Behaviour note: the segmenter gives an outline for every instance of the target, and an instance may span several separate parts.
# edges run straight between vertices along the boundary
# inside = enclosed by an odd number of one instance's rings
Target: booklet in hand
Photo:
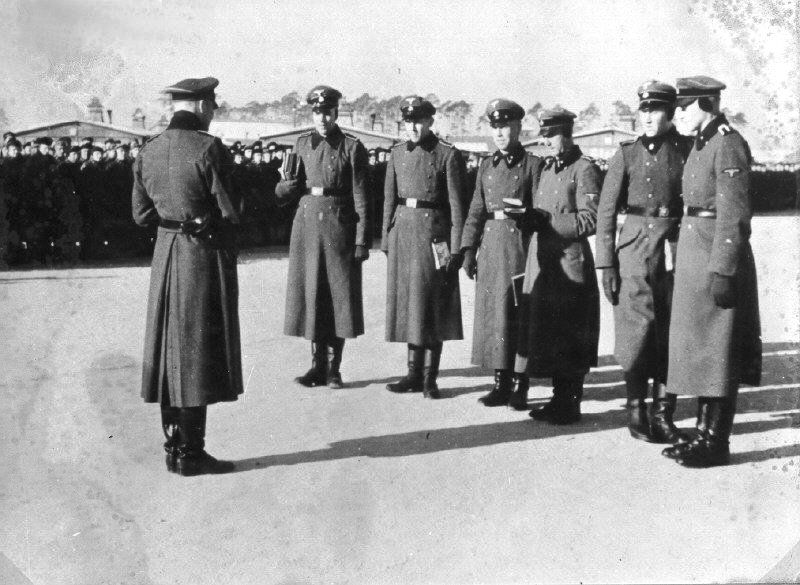
[[[504,211],[508,216],[520,215],[525,213],[525,208],[521,199],[515,198],[503,198],[504,207]]]
[[[435,266],[437,270],[440,270],[446,268],[451,256],[448,244],[446,241],[432,241],[432,247]]]
[[[297,153],[290,153],[284,156],[281,171],[286,180],[293,180],[299,178],[300,172],[301,160]]]

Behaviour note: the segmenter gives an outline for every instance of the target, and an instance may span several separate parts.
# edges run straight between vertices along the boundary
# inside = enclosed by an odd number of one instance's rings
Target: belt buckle
[[[323,196],[324,194],[324,188],[322,187],[312,187],[311,190],[311,195],[316,196]]]
[[[406,206],[410,208],[417,208],[417,205],[418,199],[414,198],[407,198],[406,201]]]
[[[658,208],[658,217],[662,218],[666,218],[669,217],[669,209],[667,206],[661,205]]]

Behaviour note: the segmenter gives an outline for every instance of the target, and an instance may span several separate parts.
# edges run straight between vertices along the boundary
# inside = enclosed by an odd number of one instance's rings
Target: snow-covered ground
[[[754,222],[753,244],[758,265],[765,357],[764,385],[742,390],[732,441],[732,465],[710,470],[687,470],[658,455],[661,447],[632,440],[625,427],[622,375],[609,358],[588,378],[582,423],[562,429],[531,421],[525,413],[483,407],[475,401],[490,385],[489,373],[469,366],[474,285],[461,275],[466,340],[445,343],[441,379],[445,400],[389,394],[383,385],[404,371],[405,346],[384,342],[385,258],[376,251],[365,265],[366,335],[347,343],[343,368],[345,390],[304,389],[291,381],[309,366],[309,343],[282,335],[286,256],[280,252],[244,254],[240,264],[242,338],[246,393],[239,402],[209,408],[208,448],[213,455],[239,461],[237,474],[184,478],[165,472],[158,409],[139,400],[141,354],[149,270],[144,266],[0,273],[2,400],[0,423],[0,582],[6,584],[136,584],[395,583],[694,582],[799,578],[800,563],[800,217],[758,217]],[[603,304],[601,355],[614,350],[610,307]],[[693,425],[694,401],[679,400],[679,426]],[[532,403],[549,397],[549,386],[534,387]]]

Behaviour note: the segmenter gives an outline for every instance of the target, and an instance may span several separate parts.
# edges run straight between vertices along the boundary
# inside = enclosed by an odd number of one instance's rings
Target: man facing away
[[[167,469],[185,476],[233,471],[233,463],[215,459],[204,450],[207,406],[222,401],[235,401],[243,391],[238,306],[237,255],[234,230],[240,219],[241,202],[230,186],[229,175],[232,162],[229,152],[219,139],[206,133],[216,107],[214,90],[218,83],[215,78],[185,79],[165,89],[172,98],[176,110],[167,129],[144,144],[134,164],[133,219],[141,226],[159,225],[152,264],[144,349],[142,395],[145,401],[161,404],[162,427],[167,438],[165,445]]]

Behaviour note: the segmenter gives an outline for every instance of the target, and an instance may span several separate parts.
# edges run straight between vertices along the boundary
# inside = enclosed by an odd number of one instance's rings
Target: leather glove
[[[299,179],[292,179],[279,182],[276,186],[275,191],[276,203],[281,206],[289,204],[299,193],[302,187]]]
[[[365,245],[356,245],[354,252],[354,259],[359,262],[363,262],[369,258],[369,251]]]
[[[459,252],[451,255],[446,267],[446,271],[449,276],[457,275],[458,271],[461,267],[464,260],[464,256]]]
[[[735,282],[733,277],[721,275],[717,273],[712,273],[711,292],[714,298],[715,304],[719,307],[725,309],[729,309],[736,306]]]
[[[523,214],[511,214],[511,216],[516,222],[519,229],[526,233],[531,233],[539,231],[549,223],[550,214],[542,209],[534,208],[526,208]]]
[[[466,248],[463,252],[463,267],[468,278],[470,279],[474,279],[477,273],[477,266],[476,251],[471,248]]]
[[[607,267],[602,269],[602,282],[604,293],[606,297],[613,307],[619,303],[619,294],[621,282],[619,271],[617,267]]]

